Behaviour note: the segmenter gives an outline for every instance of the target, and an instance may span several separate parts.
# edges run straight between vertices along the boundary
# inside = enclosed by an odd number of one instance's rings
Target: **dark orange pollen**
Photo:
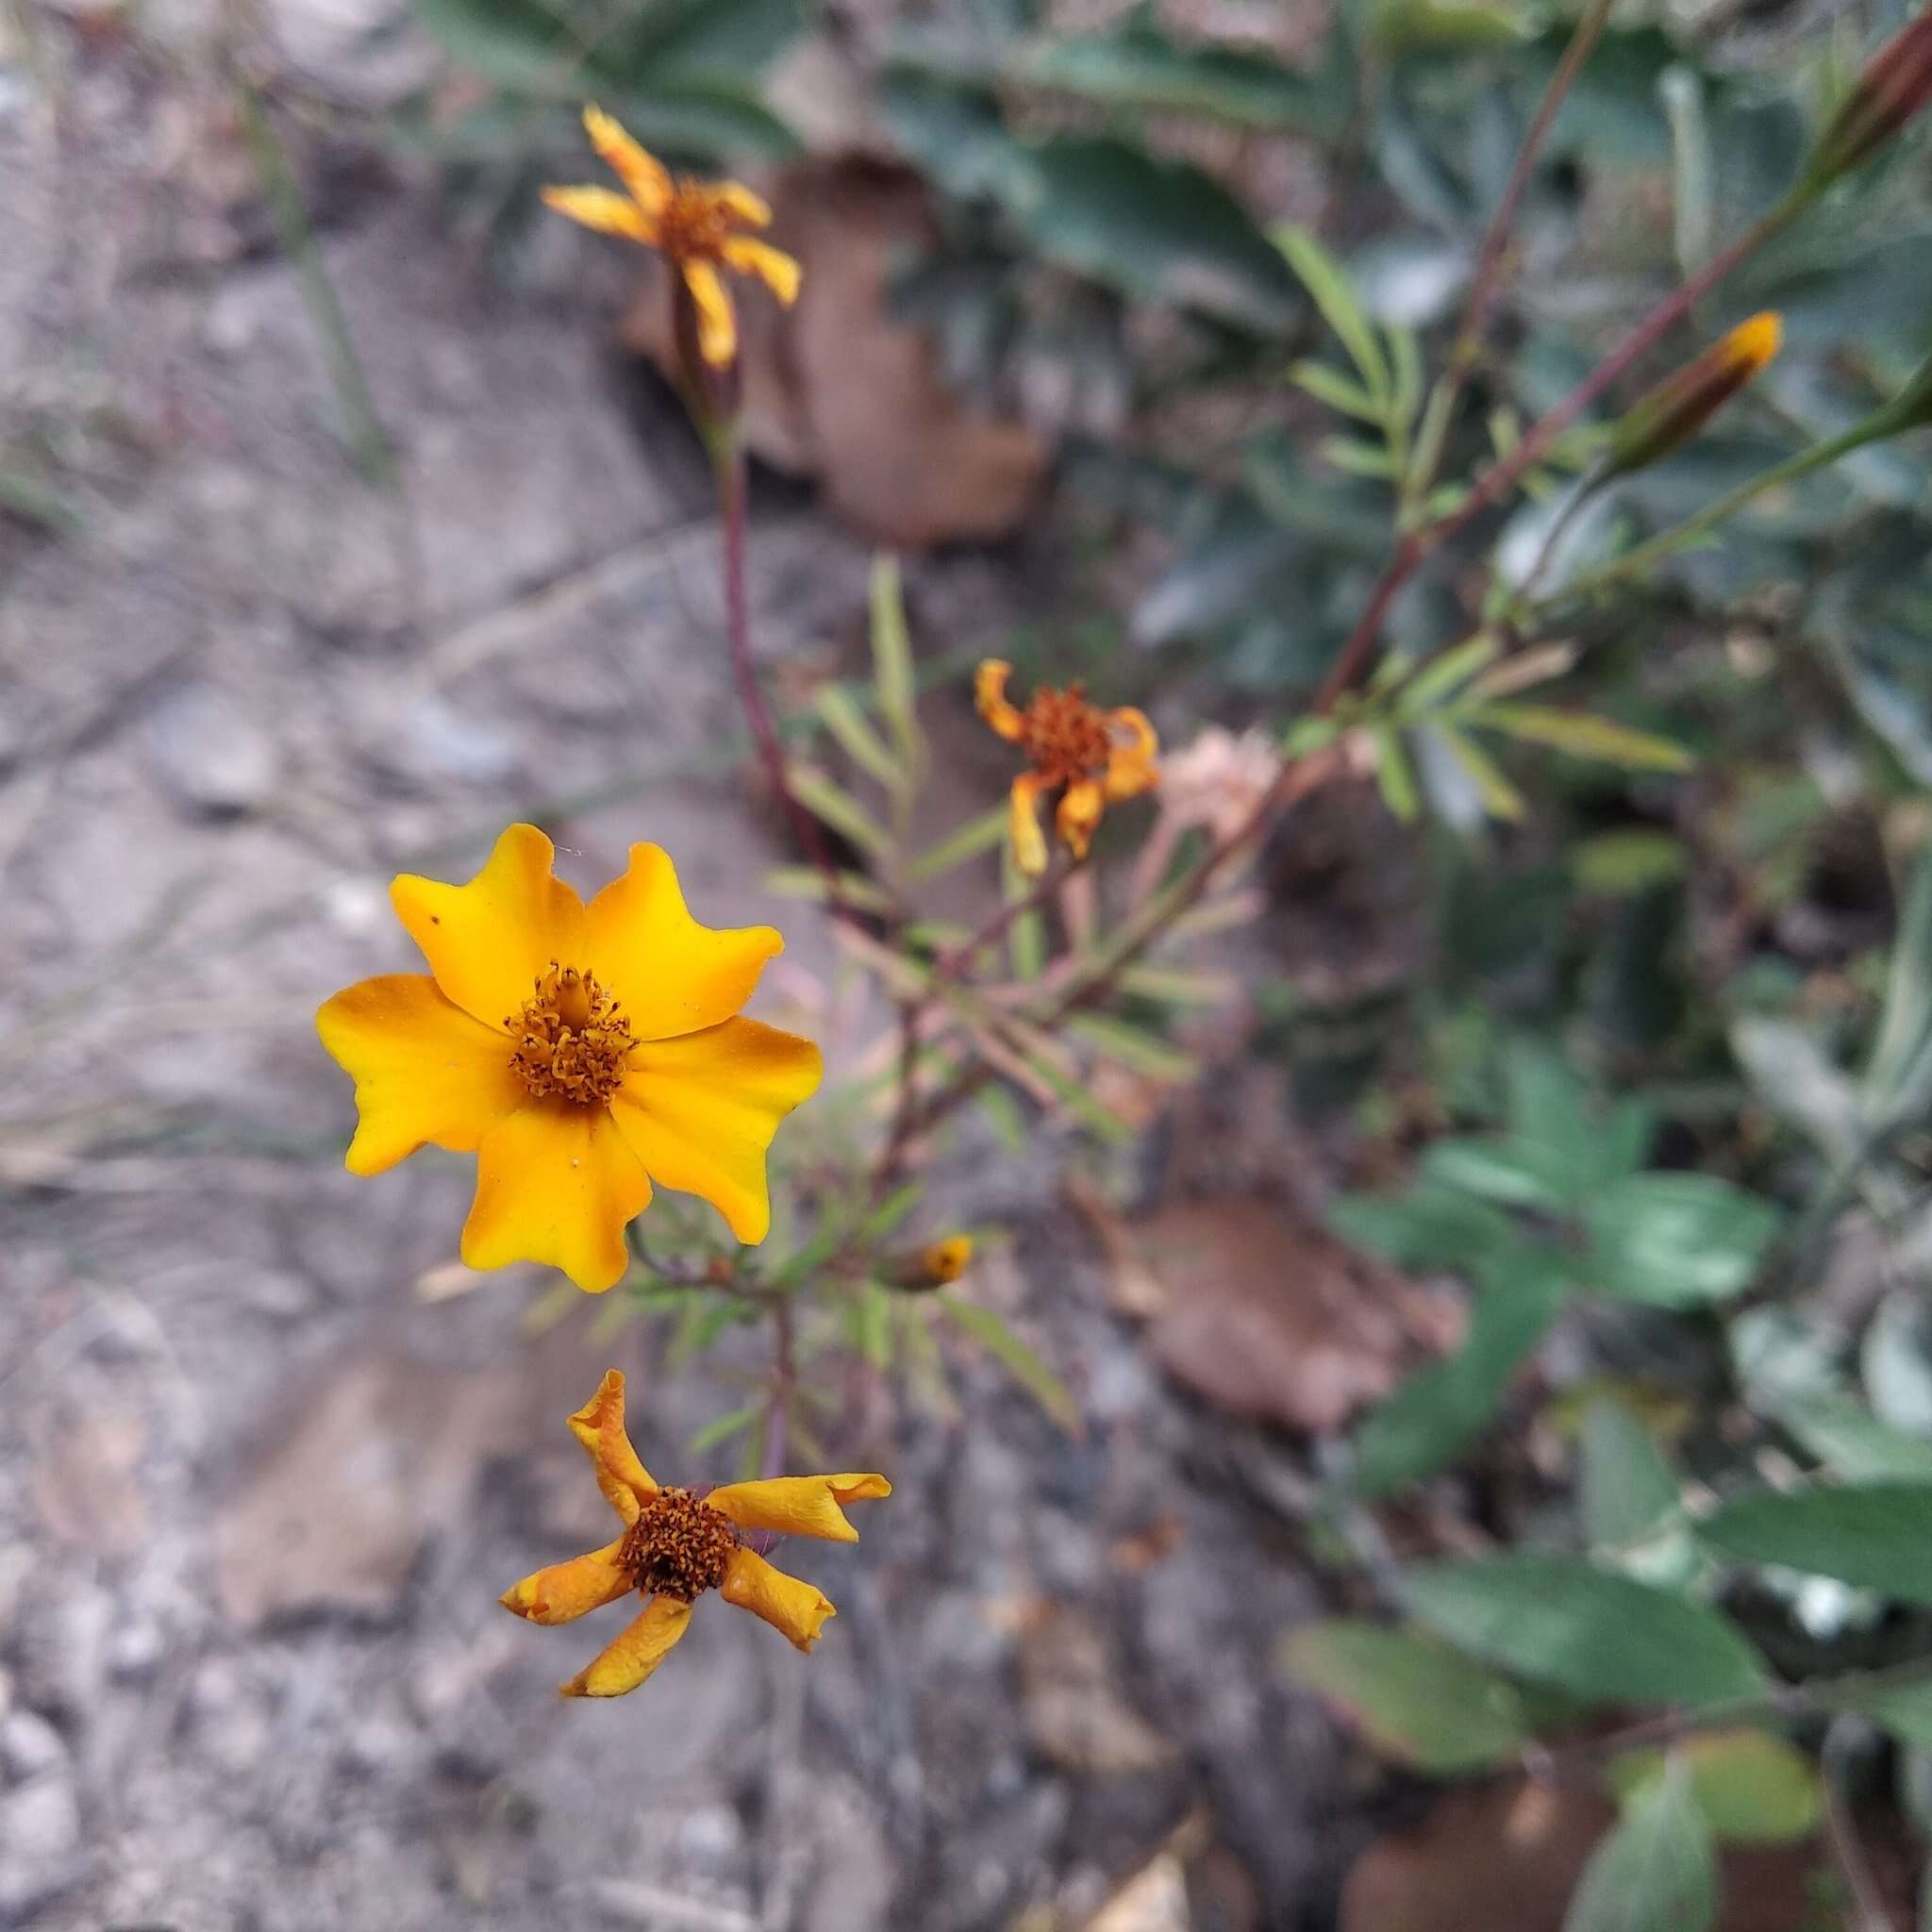
[[[516,1043],[509,1065],[538,1098],[559,1097],[577,1105],[606,1104],[623,1083],[627,1057],[634,1044],[628,1019],[590,973],[552,962],[547,972],[536,977],[533,995],[519,1013],[506,1017],[505,1026]]]
[[[737,233],[741,225],[735,211],[703,182],[681,178],[675,180],[670,196],[656,218],[662,253],[676,262],[719,260],[723,243]]]
[[[1113,747],[1106,714],[1084,698],[1084,686],[1077,681],[1062,691],[1050,687],[1037,687],[1023,715],[1021,745],[1037,772],[1049,785],[1069,785],[1106,772]]]
[[[724,1515],[681,1488],[664,1488],[650,1495],[623,1541],[617,1560],[643,1595],[661,1594],[688,1604],[723,1583],[728,1562],[741,1541],[736,1526]]]

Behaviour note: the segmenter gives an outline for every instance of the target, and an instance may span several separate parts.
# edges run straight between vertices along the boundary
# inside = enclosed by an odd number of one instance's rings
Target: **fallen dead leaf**
[[[1182,1859],[1171,1852],[1161,1854],[1131,1877],[1088,1923],[1087,1932],[1191,1932],[1192,1923]]]
[[[1160,1287],[1163,1304],[1148,1326],[1148,1346],[1170,1374],[1228,1414],[1317,1433],[1338,1429],[1358,1409],[1383,1397],[1419,1359],[1455,1345],[1463,1321],[1458,1305],[1341,1241],[1316,1223],[1261,1199],[1236,1197],[1175,1202],[1129,1228],[1138,1261]],[[1143,1307],[1151,1299],[1136,1275],[1129,1295]]]
[[[904,549],[993,538],[1014,529],[1031,508],[1050,456],[1041,439],[1022,423],[991,419],[970,410],[942,380],[936,342],[892,315],[891,284],[906,259],[931,244],[937,233],[929,193],[916,173],[891,161],[851,154],[805,159],[785,171],[774,186],[771,240],[801,260],[802,292],[790,312],[752,292],[740,302],[744,436],[752,451],[776,467],[818,480],[829,508],[871,539]],[[631,306],[622,328],[625,343],[670,374],[675,362],[664,282],[660,272]]]
[[[1083,1615],[1066,1607],[1039,1603],[1023,1629],[1020,1656],[1023,1708],[1031,1743],[1043,1758],[1061,1769],[1082,1774],[1106,1775],[1149,1771],[1173,1762],[1177,1750],[1137,1712],[1116,1682],[1104,1637]]]
[[[139,1418],[74,1411],[42,1416],[30,1477],[33,1501],[42,1522],[61,1540],[105,1553],[125,1552],[140,1545],[146,1526],[147,1507],[139,1474],[146,1445],[146,1429]]]
[[[1418,1826],[1376,1840],[1357,1861],[1343,1885],[1338,1932],[1558,1932],[1574,1887],[1596,1843],[1616,1816],[1610,1803],[1589,1788],[1546,1786],[1517,1782],[1444,1794]],[[1812,1932],[1820,1924],[1815,1875],[1828,1861],[1820,1844],[1727,1848],[1723,1857],[1723,1904],[1716,1932]]]

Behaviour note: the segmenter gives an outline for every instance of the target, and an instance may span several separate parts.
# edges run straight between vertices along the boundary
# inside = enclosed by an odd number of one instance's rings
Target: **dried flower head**
[[[803,274],[795,258],[741,230],[768,226],[773,216],[766,201],[734,180],[712,182],[675,175],[599,108],[587,106],[583,124],[595,150],[623,182],[626,194],[597,187],[546,187],[541,192],[547,206],[590,228],[625,237],[662,253],[677,274],[696,314],[699,348],[705,361],[719,370],[732,363],[737,350],[736,316],[720,268],[762,280],[783,306],[795,301]]]
[[[641,1686],[683,1635],[697,1598],[708,1591],[767,1621],[802,1651],[809,1652],[836,1608],[814,1588],[779,1571],[742,1541],[745,1531],[805,1535],[836,1541],[858,1541],[841,1505],[890,1495],[891,1482],[874,1473],[786,1477],[733,1484],[705,1492],[658,1486],[640,1460],[625,1428],[625,1376],[613,1368],[590,1401],[570,1418],[570,1427],[591,1457],[600,1489],[624,1524],[623,1533],[600,1550],[533,1573],[502,1595],[502,1606],[528,1621],[545,1624],[567,1623],[633,1591],[647,1599],[642,1612],[585,1669],[559,1688],[565,1696],[611,1697]]]
[[[1142,793],[1158,782],[1157,733],[1143,712],[1130,707],[1103,710],[1089,702],[1079,682],[1067,688],[1037,687],[1024,711],[1004,695],[1011,666],[992,658],[981,663],[975,675],[975,698],[980,714],[999,736],[1021,746],[1032,768],[1015,779],[1011,789],[1011,840],[1016,861],[1024,873],[1043,873],[1048,858],[1038,817],[1041,796],[1057,789],[1062,791],[1055,821],[1058,835],[1077,858],[1084,858],[1107,806]]]
[[[1204,827],[1219,841],[1232,837],[1247,821],[1280,775],[1283,760],[1280,752],[1266,733],[1255,729],[1237,734],[1216,724],[1201,728],[1188,745],[1163,757],[1161,774],[1160,812],[1183,827]]]
[[[425,956],[430,974],[372,977],[335,994],[317,1014],[323,1044],[356,1080],[359,1124],[345,1156],[351,1173],[379,1174],[427,1143],[478,1155],[477,1189],[461,1241],[462,1259],[482,1270],[526,1258],[558,1266],[590,1292],[613,1286],[627,1267],[624,1227],[650,1203],[653,1183],[698,1194],[717,1208],[741,1241],[761,1241],[770,1226],[765,1155],[781,1119],[817,1089],[823,1066],[814,1044],[739,1014],[783,939],[770,926],[710,930],[691,918],[669,857],[655,844],[633,845],[626,873],[586,904],[552,872],[554,846],[537,828],[509,826],[476,877],[460,887],[403,874],[391,887],[397,916]]]
[[[1782,323],[1776,312],[1765,311],[1750,317],[1641,398],[1616,425],[1606,458],[1605,476],[1622,475],[1646,466],[1673,453],[1696,434],[1731,397],[1759,374],[1776,357],[1782,341]]]

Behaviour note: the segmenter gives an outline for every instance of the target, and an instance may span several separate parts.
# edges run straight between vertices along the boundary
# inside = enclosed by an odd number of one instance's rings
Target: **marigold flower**
[[[1764,311],[1750,317],[1643,396],[1617,424],[1606,458],[1606,477],[1627,474],[1667,457],[1694,436],[1735,393],[1757,375],[1774,358],[1782,343],[1782,323],[1777,312]]]
[[[737,344],[736,316],[720,268],[759,278],[787,308],[796,299],[803,274],[797,260],[741,229],[767,227],[773,218],[769,205],[751,190],[732,180],[711,182],[674,175],[596,106],[586,106],[582,120],[593,148],[623,182],[626,194],[597,187],[544,187],[541,196],[549,207],[591,229],[619,235],[660,251],[679,276],[696,310],[700,349],[705,361],[721,370],[733,362]]]
[[[425,956],[431,973],[367,978],[328,999],[317,1016],[323,1044],[355,1079],[359,1123],[345,1158],[350,1172],[370,1176],[394,1166],[425,1143],[478,1155],[478,1183],[460,1245],[465,1263],[490,1270],[522,1258],[555,1264],[589,1292],[610,1288],[626,1270],[625,1225],[650,1203],[653,1184],[697,1194],[718,1208],[741,1242],[763,1241],[770,1218],[764,1157],[781,1119],[817,1089],[823,1063],[813,1043],[739,1015],[783,938],[770,926],[711,930],[691,918],[670,858],[656,844],[632,845],[626,873],[585,903],[554,874],[552,841],[533,826],[516,824],[503,833],[484,868],[464,886],[401,874],[391,887],[396,915]]]
[[[625,1376],[613,1368],[568,1425],[590,1456],[600,1489],[625,1526],[622,1535],[598,1551],[538,1571],[516,1584],[499,1599],[506,1608],[534,1624],[567,1623],[635,1591],[648,1600],[641,1615],[583,1671],[559,1688],[565,1696],[610,1697],[626,1693],[642,1684],[684,1634],[696,1598],[709,1590],[768,1622],[801,1650],[809,1653],[836,1607],[814,1588],[779,1571],[743,1542],[743,1531],[768,1531],[853,1543],[858,1538],[841,1505],[891,1495],[891,1484],[876,1473],[783,1477],[732,1484],[705,1492],[658,1486],[641,1463],[625,1427]]]
[[[947,1286],[960,1278],[970,1264],[975,1248],[972,1236],[957,1232],[931,1242],[903,1257],[892,1276],[897,1286],[914,1291]]]
[[[980,663],[974,677],[978,712],[1000,737],[1020,745],[1033,767],[1011,786],[1011,841],[1020,869],[1035,875],[1046,870],[1047,853],[1038,816],[1041,794],[1063,787],[1055,821],[1058,835],[1078,858],[1084,858],[1107,806],[1142,793],[1158,783],[1156,731],[1142,711],[1129,707],[1104,711],[1087,701],[1080,682],[1062,689],[1037,687],[1024,711],[1004,695],[1012,666],[991,658]]]

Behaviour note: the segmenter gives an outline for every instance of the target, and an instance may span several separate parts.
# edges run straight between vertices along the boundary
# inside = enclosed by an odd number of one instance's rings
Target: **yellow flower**
[[[685,1632],[696,1598],[709,1589],[768,1622],[802,1651],[810,1651],[835,1608],[816,1589],[776,1569],[743,1542],[743,1531],[806,1535],[838,1542],[858,1541],[841,1505],[890,1495],[891,1484],[877,1473],[784,1477],[728,1485],[704,1493],[658,1486],[640,1461],[625,1428],[625,1376],[611,1369],[591,1399],[570,1419],[570,1427],[591,1457],[600,1488],[625,1526],[622,1535],[598,1551],[541,1570],[523,1579],[499,1599],[506,1608],[536,1624],[567,1623],[634,1591],[647,1599],[643,1611],[583,1671],[559,1688],[565,1696],[610,1697],[625,1694],[643,1683]]]
[[[588,105],[582,118],[593,148],[623,182],[626,194],[597,187],[545,187],[541,193],[547,206],[590,228],[623,236],[660,251],[682,279],[697,313],[701,355],[714,368],[731,364],[738,345],[735,314],[720,268],[760,278],[787,308],[797,298],[802,272],[796,260],[766,242],[740,232],[744,227],[765,228],[772,219],[769,204],[746,187],[732,181],[708,182],[673,175],[607,114]]]
[[[352,1174],[381,1174],[427,1143],[479,1156],[476,1193],[461,1240],[462,1259],[480,1270],[526,1259],[554,1264],[589,1292],[610,1288],[627,1267],[624,1231],[658,1185],[697,1194],[718,1208],[741,1242],[759,1242],[770,1228],[765,1156],[780,1120],[816,1090],[823,1068],[816,1045],[738,1015],[783,939],[770,926],[711,930],[690,917],[670,858],[655,844],[632,845],[626,873],[585,903],[552,873],[553,844],[532,825],[508,828],[476,877],[460,887],[406,874],[393,880],[391,901],[431,972],[369,978],[335,995],[318,1012],[323,1044],[355,1079],[359,1123],[345,1158]]]
[[[999,736],[1021,746],[1033,767],[1011,786],[1011,841],[1021,870],[1036,874],[1044,872],[1048,857],[1038,816],[1041,793],[1064,787],[1055,822],[1058,835],[1078,858],[1084,858],[1107,805],[1136,796],[1158,783],[1156,733],[1143,712],[1128,707],[1104,711],[1088,702],[1078,682],[1062,691],[1045,685],[1036,689],[1024,711],[1004,696],[1011,665],[991,658],[978,665],[974,692],[980,714]]]

